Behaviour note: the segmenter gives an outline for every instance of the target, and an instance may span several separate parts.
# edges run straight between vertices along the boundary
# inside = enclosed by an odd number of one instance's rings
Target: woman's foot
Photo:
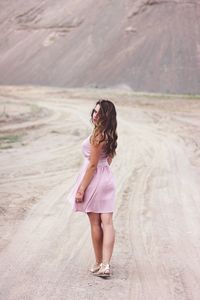
[[[92,273],[96,273],[95,272],[99,271],[99,270],[101,267],[101,263],[96,263],[92,265],[90,269],[91,274]]]
[[[108,263],[104,264],[106,263],[101,263],[100,269],[94,274],[95,276],[104,277],[104,278],[106,277],[110,277],[110,265]]]

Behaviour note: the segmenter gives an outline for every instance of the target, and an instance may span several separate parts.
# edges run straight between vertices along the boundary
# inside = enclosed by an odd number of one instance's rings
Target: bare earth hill
[[[55,1],[51,0],[43,0],[27,1],[23,0],[13,1],[0,0],[0,84],[28,84],[73,87],[116,87],[132,89],[138,91],[200,94],[200,0],[123,0],[119,1],[105,0],[98,1],[64,0]]]

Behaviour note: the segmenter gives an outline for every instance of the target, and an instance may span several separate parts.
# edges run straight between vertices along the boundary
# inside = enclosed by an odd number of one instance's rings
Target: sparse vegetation
[[[36,114],[38,114],[41,110],[42,109],[38,106],[34,104],[32,104],[31,107],[30,111],[31,109],[31,113]]]
[[[12,145],[10,144],[20,142],[22,137],[22,134],[5,134],[7,135],[0,136],[0,149],[7,149],[12,148]]]
[[[200,99],[200,94],[194,94],[190,93],[186,94],[181,94],[161,93],[153,93],[142,91],[144,92],[137,92],[130,89],[131,90],[126,90],[122,88],[93,88],[95,87],[86,89],[82,88],[76,89],[76,93],[73,94],[73,89],[69,89],[69,88],[65,90],[66,96],[72,98],[78,98],[84,95],[89,99],[97,99],[102,96],[102,94],[106,97],[115,98],[119,96],[122,97],[132,97],[133,99],[143,97],[149,98],[164,99],[189,99],[193,100]]]
[[[8,118],[9,116],[9,115],[6,111],[6,106],[4,103],[3,108],[3,109],[0,114],[0,118]]]
[[[11,143],[19,141],[20,136],[19,135],[15,135],[11,134],[11,135],[0,136],[0,143],[2,141],[6,142]]]

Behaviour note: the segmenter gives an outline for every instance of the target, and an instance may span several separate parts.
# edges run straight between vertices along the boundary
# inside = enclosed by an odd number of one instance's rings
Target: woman
[[[73,205],[73,210],[87,213],[90,223],[92,240],[96,261],[90,270],[95,275],[102,277],[106,277],[110,276],[110,262],[113,250],[115,239],[115,233],[112,218],[114,208],[115,192],[115,185],[113,176],[109,166],[116,153],[117,141],[117,134],[116,129],[117,125],[116,114],[116,110],[114,104],[108,100],[99,100],[96,105],[91,114],[91,119],[94,126],[92,134],[82,142],[82,149],[84,157],[84,162],[81,169],[74,186],[70,194],[70,198]]]

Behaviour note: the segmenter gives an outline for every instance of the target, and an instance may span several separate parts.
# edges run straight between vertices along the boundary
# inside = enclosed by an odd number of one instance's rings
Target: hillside
[[[26,0],[10,1],[1,0],[0,6],[0,85],[11,84],[19,85],[23,84],[69,87],[95,87],[102,88],[107,87],[127,89],[149,92],[200,94],[200,0],[178,0],[174,1],[156,0],[121,0],[117,1],[107,0],[96,1],[64,0],[24,1]]]

